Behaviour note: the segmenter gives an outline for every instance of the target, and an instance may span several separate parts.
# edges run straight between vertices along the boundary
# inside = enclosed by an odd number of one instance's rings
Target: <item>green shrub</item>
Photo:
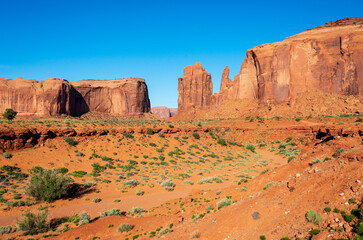
[[[69,144],[71,146],[76,146],[77,145],[77,141],[73,140],[75,139],[71,137],[66,137],[65,140],[65,142]]]
[[[161,186],[164,187],[165,190],[169,191],[173,191],[176,185],[171,180],[167,180],[163,182],[162,181]]]
[[[1,235],[11,233],[13,229],[12,226],[8,225],[10,226],[6,226],[0,227],[0,233]]]
[[[130,215],[138,214],[144,212],[143,208],[139,207],[136,207],[132,208],[129,212]]]
[[[71,178],[61,175],[60,175],[56,169],[48,170],[49,169],[44,169],[38,173],[36,173],[31,177],[30,181],[26,187],[25,192],[29,195],[33,197],[37,200],[51,202],[62,197],[67,194],[71,186],[72,182],[73,182]]]
[[[315,235],[319,234],[321,230],[319,229],[314,229],[312,230],[311,231],[311,235]]]
[[[94,204],[95,203],[98,203],[102,201],[100,198],[97,198],[93,199]]]
[[[133,139],[134,137],[132,134],[125,132],[124,131],[123,136],[127,138]]]
[[[223,207],[228,206],[231,204],[231,198],[232,197],[228,196],[227,197],[223,199],[217,203],[217,208],[219,209]]]
[[[77,215],[78,217],[78,226],[84,225],[89,223],[90,221],[90,216],[89,214],[84,212],[85,213],[81,213]]]
[[[327,212],[331,212],[331,208],[329,207],[327,207],[323,209],[325,210],[323,211]]]
[[[17,112],[10,108],[8,108],[8,110],[7,108],[3,114],[2,114],[4,118],[8,120],[12,120],[16,117],[17,113]]]
[[[137,180],[133,179],[128,179],[128,181],[127,179],[125,183],[124,181],[124,186],[135,187],[140,184]]]
[[[4,152],[2,155],[4,158],[9,159],[12,157],[12,154],[8,153],[9,152]]]
[[[101,212],[100,216],[101,218],[104,217],[116,215],[121,216],[123,215],[122,211],[116,208],[114,208],[110,210],[105,212],[106,211]]]
[[[259,240],[266,240],[266,237],[263,235],[262,234],[259,238],[261,239]]]
[[[39,212],[37,215],[29,211],[28,211],[21,215],[23,216],[23,220],[17,220],[17,230],[25,231],[31,235],[37,234],[38,233],[48,229],[49,225],[46,221],[47,215],[48,217],[48,213],[47,211]]]
[[[153,135],[154,133],[153,129],[149,128],[147,128],[147,134],[149,135]]]
[[[192,136],[196,139],[200,139],[200,135],[196,132],[194,132]]]
[[[225,140],[226,139],[220,139],[222,138],[218,139],[217,143],[223,146],[227,146],[227,144]]]
[[[275,182],[270,182],[268,183],[267,183],[265,187],[262,189],[265,190],[270,186],[275,184]]]
[[[118,227],[117,231],[123,233],[123,232],[127,232],[131,231],[134,227],[134,225],[128,224],[122,224]]]
[[[140,196],[144,195],[144,191],[140,189],[139,189],[137,190],[136,191],[136,195]]]
[[[248,143],[244,145],[244,148],[250,150],[251,152],[255,152],[255,146],[253,144],[249,143]]]
[[[306,219],[309,221],[307,222],[312,222],[316,224],[317,224],[321,221],[321,217],[313,210],[311,210],[306,213]]]

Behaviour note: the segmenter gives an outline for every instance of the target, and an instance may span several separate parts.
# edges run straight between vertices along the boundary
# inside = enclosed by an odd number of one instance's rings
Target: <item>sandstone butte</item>
[[[155,114],[162,117],[163,118],[167,119],[177,114],[178,110],[177,108],[170,108],[162,106],[163,107],[152,107],[151,109],[151,113]]]
[[[351,95],[359,97],[363,96],[363,18],[353,18],[331,22],[313,29],[308,30],[279,42],[261,45],[248,50],[245,59],[242,64],[239,74],[235,76],[234,81],[229,78],[229,70],[228,66],[223,70],[220,92],[213,94],[213,87],[211,77],[198,61],[192,66],[185,66],[183,78],[179,78],[178,88],[179,94],[178,102],[179,112],[189,112],[201,109],[207,110],[219,105],[228,100],[256,100],[260,106],[267,106],[275,104],[288,103],[304,93],[321,92],[343,95]]]
[[[132,78],[109,80],[84,80],[70,83],[66,80],[57,78],[51,78],[44,81],[39,81],[19,78],[13,79],[8,79],[0,78],[0,112],[2,112],[7,108],[12,108],[20,114],[30,114],[44,116],[52,116],[64,114],[74,116],[79,116],[88,112],[96,112],[120,115],[135,114],[146,113],[150,111],[150,104],[147,87],[144,79],[136,78]]]

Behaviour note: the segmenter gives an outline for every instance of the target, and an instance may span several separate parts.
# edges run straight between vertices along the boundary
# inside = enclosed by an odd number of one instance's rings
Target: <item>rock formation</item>
[[[227,66],[223,73],[220,92],[212,96],[211,89],[212,83],[205,80],[206,70],[201,73],[202,68],[200,62],[193,66],[187,66],[184,71],[184,78],[179,80],[179,112],[187,111],[192,106],[202,109],[221,104],[226,100],[247,99],[253,99],[258,100],[260,104],[271,104],[288,102],[297,97],[300,93],[318,91],[335,94],[363,96],[363,18],[338,20],[335,24],[329,23],[288,38],[281,42],[261,45],[248,50],[239,74],[235,77],[233,82],[228,79],[229,70]],[[201,99],[206,100],[201,103]]]
[[[134,114],[148,112],[150,111],[150,104],[148,94],[147,86],[144,79],[134,78],[126,78],[128,79],[105,80],[84,80],[71,83],[75,90],[80,93],[86,104],[84,109],[84,104],[80,104],[80,101],[76,101],[76,106],[74,110],[74,115],[80,115],[88,111],[106,113],[119,115],[130,114]]]
[[[13,80],[9,79],[0,78],[0,112],[4,112],[6,108],[12,108],[20,114],[24,113],[40,115],[48,115],[71,114],[72,91],[71,86],[66,80],[54,78],[51,78],[44,81],[38,81],[27,79],[17,78]]]
[[[90,111],[120,115],[144,113],[150,111],[150,104],[147,87],[144,80],[135,78],[129,79],[105,80],[86,80],[70,83],[66,80],[53,78],[42,81],[18,78],[13,80],[0,78],[0,112],[4,112],[5,108],[12,108],[20,114],[29,114],[51,116],[64,114],[74,116],[79,116]]]
[[[151,108],[151,110],[152,113],[164,118],[167,119],[177,114],[178,110],[177,108],[158,107],[155,107]]]
[[[178,106],[178,111],[186,111],[194,109],[202,109],[207,107],[211,104],[211,100],[213,92],[213,87],[211,77],[211,75],[203,68],[201,63],[196,63],[192,66],[186,66],[184,69],[184,74],[183,78],[179,78],[178,91],[179,91]]]

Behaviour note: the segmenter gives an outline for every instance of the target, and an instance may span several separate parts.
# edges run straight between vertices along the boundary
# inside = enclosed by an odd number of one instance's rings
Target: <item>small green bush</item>
[[[47,211],[39,212],[37,215],[29,211],[28,211],[23,214],[22,213],[23,219],[24,220],[17,220],[17,230],[25,231],[32,235],[36,234],[45,230],[49,227],[49,225],[46,221],[47,215],[48,217],[48,213]]]
[[[140,189],[139,189],[137,190],[136,191],[136,195],[140,196],[144,195],[144,191]]]
[[[77,145],[77,141],[73,140],[75,139],[71,137],[66,137],[65,140],[65,142],[69,144],[71,146],[76,146]]]
[[[319,234],[321,230],[319,229],[314,229],[312,230],[311,231],[311,235],[315,235]]]
[[[154,133],[153,129],[149,128],[147,128],[147,134],[149,135],[153,135]]]
[[[329,207],[327,207],[323,209],[325,210],[323,211],[327,212],[331,212],[332,209]]]
[[[263,235],[262,234],[259,238],[261,239],[259,240],[266,240],[266,237]]]
[[[134,227],[134,225],[128,224],[122,224],[118,227],[117,231],[123,233],[123,232],[127,232],[131,231]]]
[[[9,152],[4,152],[2,155],[4,158],[9,159],[12,157],[12,154],[8,153]]]
[[[311,210],[306,213],[306,218],[309,222],[313,222],[313,223],[317,224],[321,221],[321,217],[313,210]]]
[[[49,202],[53,202],[53,201],[62,197],[67,194],[70,188],[73,181],[71,178],[59,174],[59,172],[55,169],[49,170],[44,168],[43,170],[33,175],[32,176],[29,183],[25,188],[25,192],[29,195],[33,197],[37,200]]]
[[[116,208],[114,208],[110,210],[105,212],[106,211],[101,212],[100,216],[101,218],[104,217],[116,215],[122,216],[123,215],[122,211]]]
[[[16,117],[17,113],[17,112],[10,108],[8,108],[8,110],[7,108],[3,114],[2,114],[4,118],[8,120],[12,120]]]
[[[192,136],[196,139],[200,139],[200,135],[196,132],[194,132]]]
[[[9,225],[10,226],[6,226],[0,227],[0,233],[1,235],[11,233],[13,229],[13,227]]]
[[[129,212],[130,215],[138,214],[144,212],[143,208],[139,207],[136,207],[132,208]]]
[[[226,139],[220,139],[222,138],[218,139],[217,143],[223,146],[227,146],[227,144],[225,140]]]

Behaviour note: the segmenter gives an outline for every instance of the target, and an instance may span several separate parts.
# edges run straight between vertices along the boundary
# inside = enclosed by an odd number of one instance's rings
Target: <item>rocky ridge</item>
[[[47,116],[54,116],[63,114],[73,116],[79,116],[88,112],[98,112],[119,115],[136,114],[145,113],[150,111],[150,104],[147,86],[144,79],[137,78],[133,78],[109,80],[84,80],[76,82],[69,82],[63,79],[51,78],[44,81],[39,81],[28,79],[17,78],[13,80],[9,79],[0,78],[0,111],[4,111],[7,108],[12,108],[20,114],[27,114]]]

